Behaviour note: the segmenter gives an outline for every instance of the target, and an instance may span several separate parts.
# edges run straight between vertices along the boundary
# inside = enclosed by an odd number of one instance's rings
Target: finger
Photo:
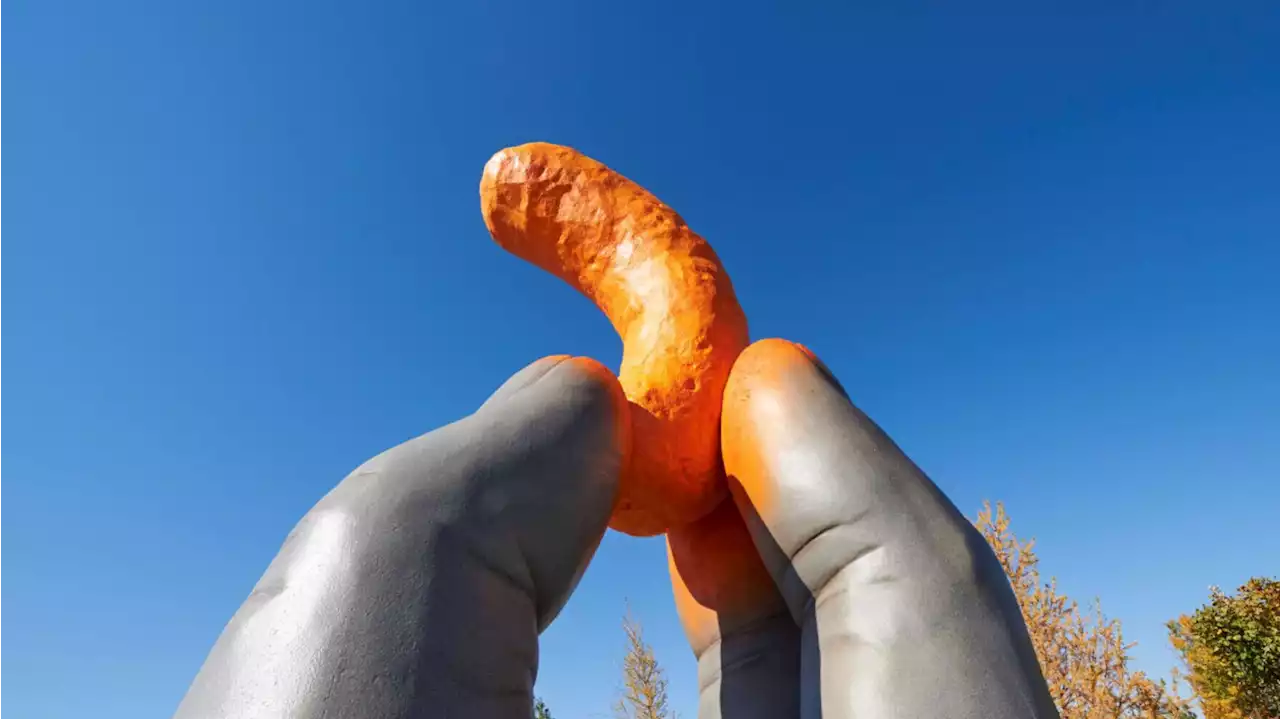
[[[700,719],[745,719],[749,717],[789,718],[799,715],[799,631],[759,556],[733,502],[724,501],[708,515],[694,523],[668,531],[668,560],[677,611],[698,663]]]
[[[564,605],[604,533],[629,445],[628,406],[614,377],[597,362],[576,358],[562,361],[471,416],[394,448],[358,468],[306,515],[218,641],[178,711],[179,716],[405,717],[424,716],[529,717],[538,661],[537,635]]]
[[[721,444],[732,493],[764,562],[802,631],[802,714],[830,719],[869,716],[1056,717],[1017,605],[998,562],[983,539],[937,487],[901,451],[886,434],[852,404],[832,375],[805,349],[780,339],[756,342],[738,358],[726,388]],[[820,707],[806,699],[821,695]]]
[[[629,405],[614,374],[596,360],[577,358],[547,358],[556,363],[522,386],[499,390],[506,397],[489,400],[474,417],[487,425],[485,456],[506,472],[504,525],[516,535],[534,587],[539,631],[549,625],[568,598],[602,538],[616,497],[619,473],[631,451]]]

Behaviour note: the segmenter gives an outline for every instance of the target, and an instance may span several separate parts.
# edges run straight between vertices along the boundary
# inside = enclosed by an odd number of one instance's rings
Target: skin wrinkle
[[[517,591],[529,597],[531,604],[536,598],[532,578],[528,575],[528,561],[521,561],[517,563],[507,562],[491,555],[489,548],[485,546],[483,540],[477,542],[477,530],[465,527],[445,527],[439,535],[441,540],[448,541],[452,539],[452,543],[467,557],[476,562],[478,566],[487,571],[495,578]],[[519,576],[509,570],[513,567],[503,567],[507,565],[517,564],[525,571]],[[486,531],[485,527],[478,530]]]
[[[812,580],[815,586],[810,587],[811,594],[808,598],[808,603],[798,612],[798,616],[805,616],[814,609],[814,595],[821,597],[831,586],[833,581],[842,572],[857,573],[867,565],[881,559],[887,549],[881,544],[872,543],[857,545],[839,553],[851,556],[846,563],[834,562],[833,566],[825,572],[816,574]],[[839,537],[828,535],[831,539],[830,543],[839,543]],[[815,554],[819,551],[830,551],[827,547],[815,548]],[[833,532],[848,525],[841,524],[832,528]],[[794,563],[803,564],[798,553]],[[868,584],[865,580],[858,584]]]

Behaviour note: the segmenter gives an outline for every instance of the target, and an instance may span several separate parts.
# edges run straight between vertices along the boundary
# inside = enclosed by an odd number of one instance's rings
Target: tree
[[[619,719],[674,719],[667,706],[667,681],[663,670],[654,657],[652,647],[644,641],[641,626],[632,616],[628,608],[622,622],[627,641],[627,651],[623,664],[623,693],[615,708]]]
[[[1216,587],[1210,587],[1210,601],[1189,616],[1184,615],[1168,624],[1171,640],[1183,659],[1185,677],[1199,699],[1206,719],[1280,719],[1280,581],[1264,578],[1253,578],[1239,588],[1233,597]]]
[[[541,698],[536,698],[533,710],[533,719],[554,719],[547,706]]]
[[[1128,669],[1129,651],[1134,644],[1125,642],[1119,621],[1105,616],[1097,599],[1087,611],[1058,591],[1055,578],[1042,582],[1033,540],[1022,543],[1011,531],[1009,519],[1001,503],[993,509],[988,501],[974,523],[994,550],[1010,581],[1018,601],[1049,689],[1063,719],[1179,719],[1188,716],[1187,703],[1163,681],[1152,681],[1144,672]]]

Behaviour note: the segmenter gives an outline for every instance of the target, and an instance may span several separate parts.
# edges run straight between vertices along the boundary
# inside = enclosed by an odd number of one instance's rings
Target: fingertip
[[[730,389],[749,390],[754,384],[774,378],[779,372],[799,366],[810,366],[816,362],[816,358],[811,351],[802,345],[788,340],[777,338],[765,338],[753,343],[739,355],[732,369],[728,384]]]
[[[491,413],[514,403],[528,403],[540,412],[553,405],[588,420],[583,426],[593,426],[597,423],[606,423],[614,429],[613,438],[624,462],[630,457],[632,429],[629,403],[615,375],[601,363],[591,358],[566,355],[550,355],[533,362],[513,375],[480,406],[476,413]]]
[[[524,367],[509,378],[481,405],[481,409],[506,400],[533,384],[562,362],[571,359],[571,355],[551,355],[535,361]]]
[[[615,375],[602,363],[592,358],[583,356],[568,356],[562,363],[561,370],[572,374],[581,381],[603,387],[613,395],[613,399],[625,405],[626,400],[622,389]]]
[[[844,403],[848,401],[847,394],[831,372],[813,351],[803,345],[785,339],[769,338],[752,343],[736,360],[726,386],[721,421],[721,444],[726,474],[745,491],[751,502],[760,506],[775,501],[769,453],[786,437],[788,446],[794,444],[797,425],[803,423],[805,413],[801,405],[838,396]]]
[[[834,378],[812,351],[802,345],[783,339],[769,338],[756,341],[740,354],[734,364],[726,384],[722,410],[722,443],[741,441],[741,433],[747,429],[753,414],[774,409],[786,397],[786,387],[800,377],[811,376],[816,372],[832,382]],[[725,453],[738,447],[725,446]]]
[[[611,410],[619,421],[626,420],[629,416],[629,403],[616,375],[602,363],[590,357],[575,356],[567,359],[557,367],[558,371],[572,375],[574,380],[602,390],[607,393]]]
[[[726,420],[733,419],[743,405],[762,395],[767,396],[775,395],[788,385],[804,377],[811,377],[816,373],[823,382],[847,397],[845,390],[825,363],[811,349],[801,344],[780,338],[767,338],[755,342],[742,352],[735,362],[726,385],[723,412]]]
[[[826,364],[809,348],[803,344],[780,338],[765,338],[752,343],[736,360],[729,381],[731,385],[736,381],[775,377],[784,372],[816,368],[832,382],[838,384]]]
[[[529,387],[540,391],[551,391],[559,395],[584,396],[584,411],[599,411],[606,415],[605,421],[610,421],[615,433],[614,437],[624,466],[631,453],[632,441],[629,403],[617,378],[607,367],[595,359],[579,356],[565,356]]]

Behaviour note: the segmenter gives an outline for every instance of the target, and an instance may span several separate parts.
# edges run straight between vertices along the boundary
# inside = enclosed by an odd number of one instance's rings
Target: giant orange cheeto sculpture
[[[702,517],[727,495],[718,445],[722,392],[735,357],[748,345],[747,323],[727,275],[709,244],[690,229],[679,215],[641,187],[602,164],[570,148],[544,143],[532,143],[502,150],[486,164],[480,186],[483,218],[495,241],[506,250],[558,276],[594,301],[609,318],[625,344],[618,378],[631,403],[634,447],[629,465],[624,468],[610,527],[631,535],[650,536]]]

